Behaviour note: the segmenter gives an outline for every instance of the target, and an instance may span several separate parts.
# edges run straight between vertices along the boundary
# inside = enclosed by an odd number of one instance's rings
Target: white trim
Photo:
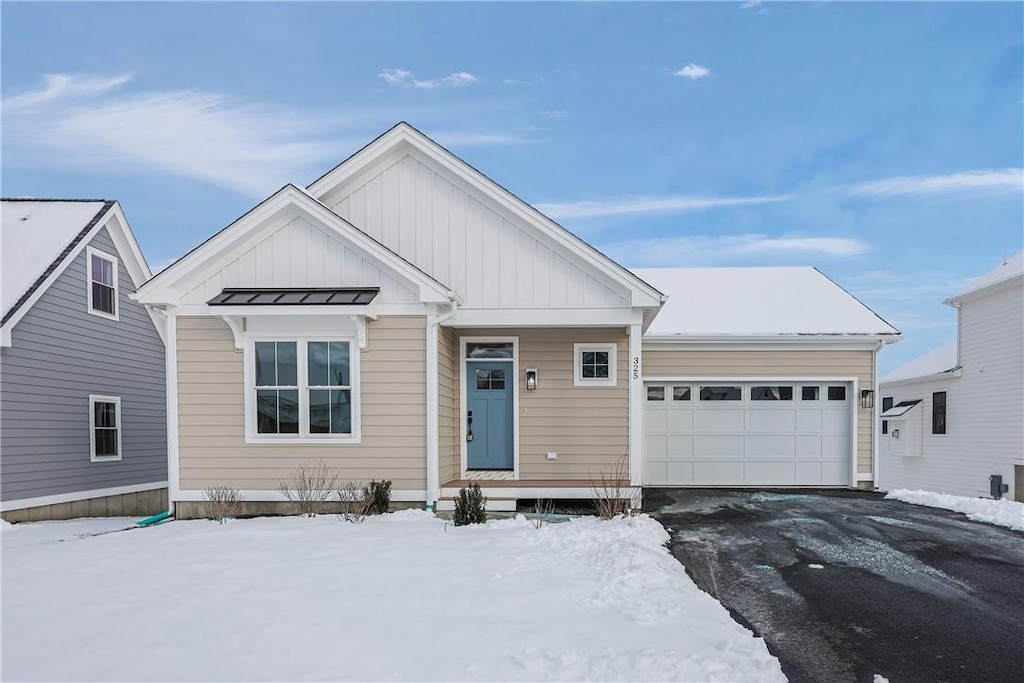
[[[495,336],[467,337],[460,337],[459,345],[460,357],[460,379],[463,384],[459,387],[460,405],[460,430],[459,434],[460,452],[460,465],[461,479],[467,479],[467,462],[468,452],[466,439],[467,429],[466,419],[467,413],[467,401],[468,363],[466,348],[469,343],[502,343],[511,342],[513,346],[512,371],[513,381],[513,471],[515,480],[519,478],[520,470],[520,451],[519,368],[519,336]]]
[[[87,314],[118,321],[121,306],[119,298],[119,276],[120,258],[90,246],[86,246],[86,277],[87,299]],[[97,257],[110,263],[112,267],[114,314],[109,313],[93,308],[93,257]]]
[[[439,346],[437,318],[431,317],[425,326],[426,344],[426,375],[425,380],[426,404],[426,502],[428,508],[434,506],[437,497],[435,493],[439,488],[439,372],[438,364]]]
[[[807,383],[820,383],[846,386],[847,392],[845,401],[850,407],[850,432],[851,436],[850,469],[850,486],[855,487],[858,480],[858,442],[857,429],[860,409],[858,386],[858,378],[849,376],[792,376],[786,375],[752,376],[675,376],[643,377],[644,384],[697,383],[723,382],[740,383],[765,382],[783,382],[796,384]],[[823,403],[827,402],[827,385],[818,399]],[[745,395],[741,395],[743,404],[748,401]],[[699,395],[699,386],[695,386],[695,393]],[[794,386],[794,401],[798,398]],[[691,400],[698,400],[699,396],[693,395]]]
[[[617,343],[612,342],[606,343],[590,342],[586,343],[573,343],[573,375],[574,387],[617,387]],[[605,378],[583,378],[581,370],[582,354],[586,352],[607,352],[609,356],[609,376]]]
[[[170,509],[173,511],[173,502],[175,494],[180,490],[179,449],[179,419],[178,396],[177,351],[177,317],[173,310],[169,310],[166,315],[166,351],[165,358],[166,392],[167,444]]]
[[[485,496],[500,499],[594,499],[597,495],[593,485],[574,487],[530,487],[528,481],[523,481],[521,487],[486,487],[477,479],[473,483],[481,484],[481,490]],[[451,487],[444,487],[441,492],[442,498],[452,498],[458,495],[459,489]],[[631,485],[622,487],[623,494],[629,494],[632,498],[644,487]]]
[[[878,475],[880,463],[880,423],[881,425],[880,411],[873,405],[871,409],[872,417],[872,470],[871,475],[877,489],[878,479]],[[878,373],[878,354],[882,347],[881,342],[872,354],[872,378],[873,398],[874,402],[880,402],[883,398],[880,392],[879,378]]]
[[[528,308],[521,309],[509,308],[476,308],[470,309],[460,308],[456,317],[452,320],[451,325],[462,327],[607,327],[622,326],[642,323],[642,309],[621,307],[617,308],[598,308],[550,308],[546,309]]]
[[[159,481],[140,484],[72,492],[30,498],[0,501],[0,511],[6,512],[20,509],[59,504],[112,496],[130,494],[145,491],[162,489],[168,487],[168,481]]]
[[[155,276],[135,293],[140,302],[158,304],[177,304],[179,299],[178,291],[189,291],[190,287],[181,285],[206,265],[219,261],[228,262],[250,247],[268,221],[288,209],[312,218],[333,231],[338,238],[346,241],[385,269],[394,273],[415,287],[421,302],[447,303],[456,294],[416,266],[340,217],[304,190],[289,183],[188,254]]]
[[[251,445],[282,444],[305,445],[352,445],[361,443],[361,419],[360,352],[356,337],[351,335],[309,333],[300,335],[265,332],[248,334],[245,342],[244,359],[244,375],[245,443]],[[255,375],[253,371],[255,360],[255,344],[257,342],[294,342],[296,346],[299,433],[282,435],[260,434],[256,432]],[[349,346],[350,379],[351,435],[311,435],[309,428],[309,393],[307,359],[309,342],[333,342],[348,342]]]
[[[287,497],[278,490],[239,490],[244,502],[287,502]],[[426,497],[426,490],[391,490],[391,500],[397,502],[423,502]],[[206,500],[205,490],[180,490],[175,495],[174,502],[202,502]]]
[[[517,508],[517,501],[513,499],[496,498],[487,498],[485,508],[488,512],[515,512]],[[455,507],[455,499],[438,500],[437,506],[437,510],[447,512],[454,511]]]
[[[325,198],[336,191],[348,180],[382,160],[401,154],[406,146],[420,152],[502,209],[511,213],[629,291],[634,305],[660,308],[664,298],[661,292],[595,248],[576,236],[463,161],[408,124],[401,122],[308,186],[308,192],[320,198]]]
[[[643,342],[643,352],[726,350],[733,351],[812,350],[855,351],[872,350],[885,341],[876,336],[864,338],[852,339],[848,336],[830,337],[811,335],[781,335],[777,337],[695,337],[690,339],[674,337],[644,337]]]
[[[121,461],[123,459],[122,442],[123,423],[122,422],[121,397],[104,395],[89,394],[89,427],[90,461],[96,463]],[[117,456],[104,455],[99,457],[96,453],[95,432],[95,414],[94,407],[96,403],[115,403],[115,426],[117,438]]]
[[[878,385],[888,388],[923,383],[928,383],[948,379],[961,377],[963,374],[963,367],[958,367],[945,371],[888,381],[880,380]]]
[[[628,330],[629,336],[629,354],[627,371],[628,391],[628,444],[630,485],[642,485],[643,441],[643,402],[642,329],[642,325],[631,325]]]

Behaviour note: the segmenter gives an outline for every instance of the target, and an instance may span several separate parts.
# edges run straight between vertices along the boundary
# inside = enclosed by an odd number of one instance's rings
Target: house
[[[957,311],[957,339],[888,373],[880,382],[882,435],[879,486],[886,489],[911,488],[968,496],[991,496],[991,476],[996,475],[1012,500],[1024,501],[1024,252],[1019,252],[944,301]]]
[[[286,185],[140,288],[135,299],[167,316],[170,496],[179,517],[196,516],[208,486],[236,487],[255,510],[283,500],[277,484],[299,465],[322,462],[348,481],[388,478],[394,502],[450,508],[460,487],[478,480],[493,509],[512,509],[519,499],[593,498],[595,480],[603,478],[637,499],[643,484],[870,486],[874,476],[872,410],[859,408],[861,391],[871,397],[877,348],[899,334],[814,269],[688,273],[750,293],[782,286],[771,305],[775,312],[802,306],[826,319],[818,326],[803,320],[745,327],[704,313],[707,329],[690,326],[691,294],[675,304],[641,274],[631,272],[564,229],[404,122],[389,130],[306,188]],[[678,411],[659,420],[659,390]],[[663,439],[658,455],[645,460],[645,446]],[[719,297],[718,285],[698,284],[700,293]],[[664,288],[682,283],[669,271]],[[697,409],[690,417],[681,409],[686,401]]]
[[[162,319],[156,311],[148,311],[130,297],[151,274],[117,201],[79,200],[3,199],[2,204],[2,327],[0,331],[0,514],[9,522],[89,516],[154,514],[167,505],[166,382]]]

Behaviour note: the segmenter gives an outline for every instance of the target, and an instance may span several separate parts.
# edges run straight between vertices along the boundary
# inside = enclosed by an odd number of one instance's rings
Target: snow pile
[[[523,518],[458,529],[422,511],[406,511],[350,525],[333,517],[238,520],[222,525],[199,520],[90,536],[81,535],[111,529],[95,520],[77,522],[73,533],[54,533],[52,525],[20,525],[0,538],[3,545],[3,680],[421,680],[624,680],[785,681],[779,665],[761,640],[734,622],[723,607],[693,584],[663,546],[668,537],[661,525],[646,517],[613,520],[582,519],[536,529]]]
[[[886,497],[914,504],[940,508],[962,513],[972,520],[1002,526],[1018,531],[1024,531],[1024,504],[1004,499],[998,500],[957,496],[920,490],[897,489],[888,493]]]

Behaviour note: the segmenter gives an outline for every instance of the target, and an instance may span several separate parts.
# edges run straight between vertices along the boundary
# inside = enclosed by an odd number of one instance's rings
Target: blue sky
[[[409,121],[496,180],[627,266],[816,265],[904,332],[904,340],[882,353],[884,370],[953,338],[956,314],[940,301],[1022,247],[1024,223],[1024,6],[1020,3],[460,3],[454,4],[244,3],[2,3],[2,195],[119,198],[153,269],[163,267],[287,182],[305,185],[400,119]]]

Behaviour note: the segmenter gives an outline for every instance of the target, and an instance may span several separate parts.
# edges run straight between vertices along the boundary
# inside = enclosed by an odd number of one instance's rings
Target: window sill
[[[119,321],[119,315],[116,313],[112,314],[90,308],[86,311],[91,315],[107,319],[114,321]]]
[[[91,456],[91,462],[95,463],[104,462],[117,462],[122,460],[122,456],[119,455],[115,456]]]
[[[608,380],[593,380],[578,379],[574,380],[574,387],[614,387],[618,385],[615,379]]]
[[[361,444],[361,438],[356,436],[320,437],[303,437],[299,436],[277,437],[257,436],[247,435],[245,441],[247,445],[355,445]]]

